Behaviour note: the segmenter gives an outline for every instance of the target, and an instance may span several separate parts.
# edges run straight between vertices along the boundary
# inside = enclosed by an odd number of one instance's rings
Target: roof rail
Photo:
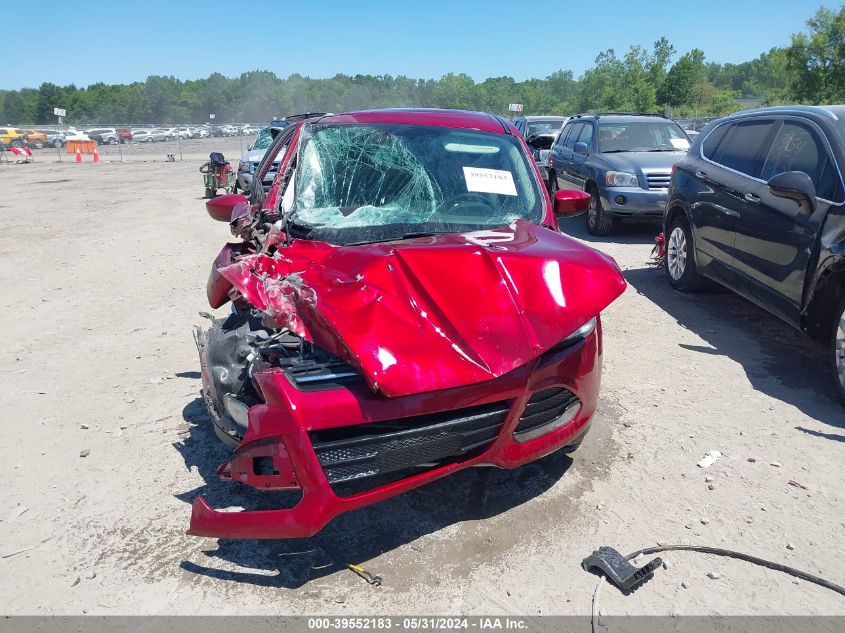
[[[597,112],[593,113],[583,113],[575,114],[572,118],[591,116],[598,118],[602,116],[647,116],[664,118],[668,118],[665,113],[661,112],[654,113],[632,112]]]

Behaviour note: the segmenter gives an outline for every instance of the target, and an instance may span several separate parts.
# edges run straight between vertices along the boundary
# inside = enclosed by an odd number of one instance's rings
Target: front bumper
[[[604,212],[617,217],[627,217],[646,220],[647,219],[662,220],[665,208],[669,198],[668,189],[661,189],[647,190],[639,188],[623,187],[607,187],[599,191]]]
[[[388,398],[373,393],[362,384],[315,391],[299,390],[280,369],[255,375],[267,403],[248,408],[248,431],[231,461],[218,469],[223,479],[238,481],[259,489],[299,489],[303,495],[297,504],[289,509],[229,512],[213,510],[202,497],[195,498],[188,535],[209,537],[255,539],[297,538],[313,536],[337,515],[381,501],[471,466],[490,465],[511,470],[574,443],[586,432],[596,407],[601,375],[601,324],[582,341],[559,351],[553,351],[495,380],[438,392]],[[495,436],[485,446],[450,459],[419,473],[342,497],[328,477],[325,457],[318,457],[314,444],[315,433],[335,429],[354,430],[355,426],[495,404],[503,405],[502,420]],[[535,438],[538,433],[523,434],[520,442],[514,436],[533,394],[555,388],[568,390],[581,403],[565,424]],[[249,470],[255,459],[272,459],[275,478]]]

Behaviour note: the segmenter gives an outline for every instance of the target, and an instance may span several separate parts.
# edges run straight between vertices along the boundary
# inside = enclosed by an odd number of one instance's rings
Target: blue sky
[[[37,15],[10,18],[21,27],[5,29],[0,68],[0,88],[36,87],[46,80],[57,84],[126,83],[143,80],[150,74],[173,75],[181,79],[198,79],[217,71],[232,77],[248,70],[270,70],[283,77],[295,72],[312,77],[328,77],[337,73],[387,74],[434,79],[448,72],[466,72],[478,81],[490,76],[543,77],[559,69],[570,69],[578,76],[591,65],[597,53],[611,47],[622,53],[632,44],[649,45],[665,34],[680,52],[700,47],[711,61],[739,63],[748,60],[773,47],[789,43],[789,34],[806,28],[805,21],[821,5],[837,8],[840,3],[817,0],[722,0],[674,1],[539,2],[456,0],[358,0],[240,1],[116,0],[108,1],[40,0]]]

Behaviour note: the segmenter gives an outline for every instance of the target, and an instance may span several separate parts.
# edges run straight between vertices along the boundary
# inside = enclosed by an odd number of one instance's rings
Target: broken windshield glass
[[[261,130],[252,146],[252,149],[265,149],[269,148],[273,140],[273,137],[270,131],[269,127]]]
[[[540,223],[543,211],[542,198],[532,171],[518,142],[509,135],[441,127],[406,125],[327,125],[313,124],[305,128],[300,148],[292,221],[302,227],[331,230],[355,229],[393,226],[406,228],[405,233],[413,233],[424,224],[425,232],[452,230],[458,225],[463,230],[482,227],[506,226],[520,218]]]

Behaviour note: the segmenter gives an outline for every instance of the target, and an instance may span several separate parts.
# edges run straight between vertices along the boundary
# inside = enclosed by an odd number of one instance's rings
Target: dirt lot
[[[731,294],[715,291],[688,297],[671,291],[660,273],[647,266],[653,230],[632,228],[593,245],[613,255],[625,269],[630,288],[604,315],[605,355],[602,400],[592,433],[573,458],[558,454],[514,472],[475,469],[336,520],[313,539],[270,542],[231,542],[185,537],[192,498],[202,492],[215,507],[253,503],[257,494],[240,494],[213,475],[227,453],[215,438],[198,395],[200,380],[191,329],[207,306],[204,285],[210,264],[229,231],[204,213],[199,165],[214,148],[236,162],[241,139],[185,141],[184,162],[164,163],[164,153],[179,151],[176,143],[128,148],[121,163],[116,148],[108,148],[103,164],[56,162],[56,150],[41,150],[34,165],[0,165],[1,262],[4,326],[0,335],[0,409],[14,429],[1,438],[8,491],[0,504],[0,610],[6,614],[317,613],[410,613],[588,614],[596,577],[580,570],[580,560],[601,544],[627,552],[657,543],[695,543],[737,549],[845,582],[845,459],[845,412],[835,401],[820,349],[776,320]],[[600,608],[608,614],[845,614],[845,599],[829,591],[743,562],[685,553],[667,553],[670,567],[629,597],[605,587]],[[343,567],[351,561],[384,576],[382,587],[371,587]],[[695,465],[707,451],[720,450],[724,457],[705,472]],[[584,240],[583,219],[566,221],[564,229]]]

